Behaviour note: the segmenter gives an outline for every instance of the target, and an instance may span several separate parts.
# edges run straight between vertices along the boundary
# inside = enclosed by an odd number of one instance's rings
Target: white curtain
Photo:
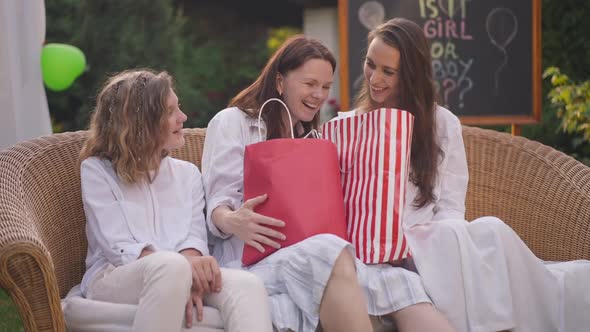
[[[45,36],[45,9],[44,0],[0,0],[0,150],[21,141],[52,133],[46,97],[41,74],[40,56]]]

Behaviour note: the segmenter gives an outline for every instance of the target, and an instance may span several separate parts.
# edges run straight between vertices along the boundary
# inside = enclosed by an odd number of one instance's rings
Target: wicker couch
[[[0,152],[0,286],[6,290],[17,305],[26,331],[65,331],[64,317],[60,301],[74,285],[79,283],[84,272],[84,262],[86,253],[85,222],[80,191],[78,154],[87,134],[82,131],[52,135],[20,143]],[[473,127],[464,127],[463,131],[469,167],[470,179],[467,202],[467,219],[494,214],[510,224],[537,255],[546,260],[590,259],[590,168],[551,148],[524,138]],[[172,155],[199,164],[205,129],[185,129],[186,146]]]

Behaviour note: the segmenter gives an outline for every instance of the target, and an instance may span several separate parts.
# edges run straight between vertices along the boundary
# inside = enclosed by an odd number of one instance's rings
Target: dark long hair
[[[435,114],[436,106],[435,100],[436,96],[432,72],[430,50],[428,42],[422,30],[415,22],[402,18],[394,18],[380,25],[370,32],[368,36],[368,45],[377,38],[400,52],[399,79],[399,105],[387,105],[387,107],[394,107],[411,112],[415,118],[412,140],[410,180],[419,188],[419,193],[414,202],[414,206],[422,207],[436,199],[433,192],[437,177],[437,166],[443,153],[436,138],[436,118]],[[355,100],[355,107],[363,111],[370,111],[375,109],[369,93],[369,84],[366,79]]]
[[[282,99],[277,90],[277,78],[279,74],[286,76],[288,72],[297,69],[309,60],[314,59],[326,60],[331,64],[333,72],[335,71],[336,61],[332,53],[319,41],[315,39],[301,35],[297,35],[286,40],[283,44],[273,55],[269,60],[258,78],[249,86],[236,95],[229,103],[229,107],[235,106],[251,116],[258,116],[258,111],[261,105],[267,100],[271,98],[277,98]],[[266,105],[262,115],[267,127],[267,139],[281,138],[286,129],[282,119],[282,106],[278,103],[270,103]],[[306,133],[318,127],[319,120],[319,111],[310,122],[301,122]]]

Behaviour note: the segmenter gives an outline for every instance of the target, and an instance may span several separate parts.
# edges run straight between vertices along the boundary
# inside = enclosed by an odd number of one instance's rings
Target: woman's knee
[[[246,271],[234,269],[221,268],[223,288],[233,291],[247,291],[253,293],[260,293],[266,295],[266,290],[262,279],[257,276],[253,273]]]
[[[261,279],[254,274],[249,272],[235,269],[222,269],[222,285],[221,292],[214,296],[205,299],[207,304],[215,307],[229,315],[238,311],[249,311],[249,308],[257,308],[256,310],[268,311],[269,296]]]
[[[146,260],[146,272],[158,277],[158,279],[169,280],[180,286],[191,285],[192,281],[192,273],[190,264],[184,256],[178,253],[166,251],[159,251],[142,258]]]
[[[333,268],[332,275],[337,277],[342,278],[353,280],[357,280],[357,274],[356,267],[355,258],[348,248],[344,248],[339,255],[336,260]]]
[[[456,219],[447,219],[449,220],[444,220],[437,223],[437,227],[438,227],[444,231],[455,233],[457,229],[462,229],[469,225],[468,221]]]
[[[502,220],[496,217],[488,217],[487,219],[486,217],[486,222],[492,226],[495,230],[505,232],[503,231],[511,230],[509,231],[513,230]]]
[[[492,232],[501,236],[512,235],[514,232],[512,228],[499,218],[495,217],[483,217],[478,219],[477,219],[472,222],[473,228],[477,228],[481,232],[488,232],[492,231]]]

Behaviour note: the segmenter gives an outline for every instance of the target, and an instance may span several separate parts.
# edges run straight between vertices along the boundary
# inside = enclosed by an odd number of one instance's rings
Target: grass
[[[12,300],[4,290],[0,288],[0,332],[24,331],[23,325],[19,315],[16,307]]]

